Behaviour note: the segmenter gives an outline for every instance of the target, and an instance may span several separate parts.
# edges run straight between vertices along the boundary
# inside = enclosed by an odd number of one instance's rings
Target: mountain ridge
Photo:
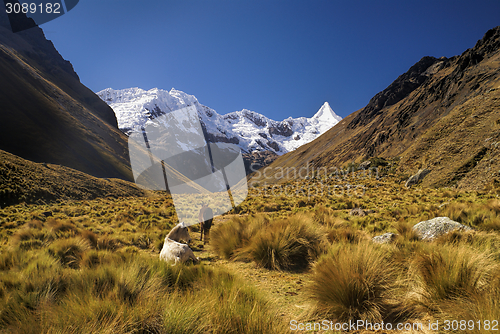
[[[173,88],[169,91],[153,88],[148,91],[135,87],[130,89],[116,90],[108,88],[97,93],[116,113],[120,128],[125,132],[129,132],[133,129],[138,129],[145,125],[147,121],[161,115],[186,106],[195,105],[208,141],[213,142],[226,142],[239,145],[244,153],[250,153],[256,151],[270,151],[279,155],[293,150],[322,134],[342,119],[334,113],[329,104],[325,102],[314,116],[310,117],[288,118],[282,121],[276,121],[256,112],[246,109],[239,111],[234,111],[224,115],[218,114],[215,110],[200,103],[196,97]]]
[[[498,175],[491,171],[500,170],[500,163],[493,156],[495,151],[485,140],[496,143],[498,120],[500,116],[498,100],[500,81],[500,26],[488,31],[475,45],[458,56],[447,58],[424,57],[384,90],[373,97],[367,106],[347,116],[334,127],[314,141],[299,148],[295,151],[278,158],[269,168],[286,167],[300,168],[307,166],[339,168],[348,163],[360,163],[372,157],[400,158],[398,172],[408,175],[415,172],[420,168],[430,168],[431,172],[422,183],[427,186],[454,186],[468,188],[480,188]],[[483,150],[485,146],[489,147],[479,161],[472,164],[469,160]],[[270,182],[284,182],[285,180],[276,180],[273,172],[268,172]],[[456,179],[456,173],[463,175]],[[442,137],[445,132],[449,137]],[[255,181],[263,179],[256,177]],[[491,159],[491,164],[486,166]]]

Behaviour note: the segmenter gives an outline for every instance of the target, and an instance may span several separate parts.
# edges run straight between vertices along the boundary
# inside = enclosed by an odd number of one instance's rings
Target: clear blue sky
[[[79,4],[67,14],[40,27],[66,60],[71,61],[82,82],[95,92],[108,87],[119,89],[132,87],[169,89],[173,87],[196,96],[200,102],[223,114],[246,108],[278,120],[291,116],[312,116],[324,102],[328,101],[336,113],[343,117],[365,106],[373,95],[382,90],[423,56],[450,57],[461,53],[475,44],[487,30],[500,24],[500,0],[482,1],[405,1],[256,0],[81,0]]]

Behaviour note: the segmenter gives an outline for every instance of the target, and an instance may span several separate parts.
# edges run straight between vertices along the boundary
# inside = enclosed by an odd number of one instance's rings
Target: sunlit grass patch
[[[465,298],[458,298],[443,304],[441,313],[437,317],[444,325],[446,321],[450,321],[450,332],[461,333],[465,332],[477,334],[484,333],[493,333],[498,327],[498,322],[500,318],[500,286],[498,286],[490,291],[479,294],[472,295]],[[451,319],[460,319],[453,323]]]
[[[318,314],[332,317],[338,321],[361,320],[380,322],[390,313],[390,303],[391,293],[396,277],[396,266],[391,262],[383,248],[368,242],[354,245],[344,245],[332,248],[330,252],[320,258],[313,268],[312,281],[310,288],[315,310]]]
[[[358,243],[369,238],[366,233],[358,229],[348,226],[343,227],[341,226],[336,228],[329,228],[326,235],[327,239],[332,243],[354,243],[352,244]]]
[[[258,230],[262,229],[265,225],[269,223],[269,217],[264,215],[252,215],[244,218],[236,217],[222,226],[216,226],[212,229],[210,245],[215,252],[226,259],[231,259],[236,255],[237,251],[249,244],[251,238],[256,234]]]
[[[58,260],[64,266],[71,268],[80,268],[80,262],[82,258],[84,253],[91,248],[87,240],[77,237],[78,238],[60,239],[56,240],[49,246],[48,250],[49,254]]]
[[[326,240],[325,235],[320,226],[314,223],[311,218],[303,215],[295,215],[285,219],[281,219],[272,221],[256,231],[255,235],[251,237],[250,241],[247,246],[242,249],[239,256],[253,261],[260,266],[270,269],[285,270],[304,269],[324,251],[326,246]]]
[[[409,268],[409,283],[408,303],[418,311],[423,312],[441,312],[442,304],[458,298],[466,298],[480,294],[488,289],[492,280],[498,272],[499,263],[494,260],[490,252],[481,252],[467,245],[437,245],[429,251],[423,251],[415,254]]]
[[[185,333],[187,329],[196,332],[226,333],[234,331],[240,333],[264,333],[285,332],[284,325],[276,315],[272,303],[260,293],[225,271],[199,266],[170,265],[144,254],[129,255],[106,251],[90,250],[85,255],[82,270],[68,268],[53,257],[44,252],[31,260],[27,267],[12,266],[22,271],[22,275],[0,273],[0,328],[9,332],[34,332],[59,333],[71,331],[78,332],[115,333]],[[69,241],[65,239],[56,242]]]

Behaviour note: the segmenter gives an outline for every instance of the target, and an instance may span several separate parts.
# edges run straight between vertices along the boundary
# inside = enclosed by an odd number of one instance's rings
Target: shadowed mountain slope
[[[368,105],[345,118],[330,130],[314,141],[299,148],[295,151],[280,157],[271,165],[266,178],[267,182],[280,182],[286,179],[276,180],[280,167],[319,167],[336,168],[350,162],[359,163],[372,157],[400,157],[399,171],[408,174],[425,167],[432,170],[424,181],[424,185],[478,188],[497,176],[500,169],[500,160],[496,159],[497,148],[500,138],[500,27],[489,30],[474,47],[465,51],[462,55],[449,58],[424,57],[383,91],[374,96]],[[263,174],[258,174],[253,181],[265,181]]]
[[[46,40],[41,29],[36,27],[17,33],[12,33],[6,13],[2,11],[0,15],[0,123],[3,127],[0,133],[0,149],[32,161],[53,163],[67,166],[98,177],[114,177],[131,180],[132,176],[129,164],[126,136],[118,130],[116,118],[112,110],[91,91],[81,84],[71,65],[60,56],[50,41]]]

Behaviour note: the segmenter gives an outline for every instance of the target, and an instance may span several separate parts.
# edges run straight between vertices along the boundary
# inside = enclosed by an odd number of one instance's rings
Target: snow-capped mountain
[[[328,130],[340,121],[341,117],[335,114],[326,101],[313,117],[288,118],[282,121],[276,121],[258,113],[245,109],[221,115],[214,110],[199,103],[196,97],[173,88],[169,91],[156,88],[146,91],[139,88],[133,88],[118,90],[107,88],[96,94],[113,109],[117,117],[119,128],[126,133],[144,126],[149,120],[159,116],[184,107],[194,105],[197,110],[202,125],[210,142],[225,142],[237,144],[244,153],[268,150],[280,155],[291,151],[313,140]]]

